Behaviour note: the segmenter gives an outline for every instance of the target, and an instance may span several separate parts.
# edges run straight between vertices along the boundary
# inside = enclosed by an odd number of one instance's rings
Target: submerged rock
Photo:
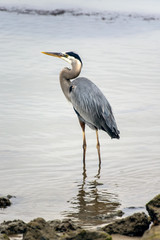
[[[155,225],[156,225],[160,224],[160,194],[159,194],[146,204],[146,208],[151,218],[151,219]]]
[[[23,236],[23,240],[58,240],[58,237],[54,229],[50,226],[48,222],[47,222],[42,218],[37,218],[27,224],[27,228],[26,231]]]
[[[4,222],[0,224],[0,233],[3,234],[11,235],[14,234],[20,234],[24,233],[27,227],[27,224],[25,223],[21,220],[16,220],[12,221],[4,221]]]
[[[142,240],[160,240],[160,226],[153,226],[149,231],[145,232],[144,237],[143,235]]]
[[[106,214],[100,214],[93,219],[97,219],[104,220],[107,219],[112,219],[118,217],[122,217],[124,214],[124,212],[120,210],[110,213]]]
[[[0,208],[5,208],[11,205],[11,202],[8,197],[0,197]]]
[[[149,228],[150,222],[146,214],[144,213],[136,213],[131,216],[117,220],[113,223],[109,224],[104,227],[103,228],[104,231],[110,234],[118,234],[130,236],[142,236],[145,231]]]
[[[62,237],[61,240],[112,240],[112,237],[108,234],[104,232],[94,231],[81,230],[81,231],[78,232],[78,233],[70,235],[71,236],[66,237]]]
[[[7,196],[8,199],[15,198],[17,197],[15,196],[13,196],[9,194]]]

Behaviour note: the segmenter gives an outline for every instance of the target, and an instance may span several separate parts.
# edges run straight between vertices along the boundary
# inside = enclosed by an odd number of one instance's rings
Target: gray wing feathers
[[[110,136],[118,138],[119,131],[118,131],[117,127],[112,111],[111,107],[109,103],[103,94],[97,86],[89,80],[85,78],[78,78],[73,81],[72,82],[72,91],[70,92],[71,102],[73,106],[76,111],[85,122],[87,124],[92,128],[103,129],[101,130],[107,131]]]

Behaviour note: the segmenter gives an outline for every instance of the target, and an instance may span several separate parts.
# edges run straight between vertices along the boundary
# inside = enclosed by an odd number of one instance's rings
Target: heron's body
[[[88,78],[78,77],[80,73],[82,66],[82,62],[79,56],[73,52],[61,53],[53,53],[43,52],[46,54],[55,56],[64,59],[72,65],[72,69],[66,68],[63,69],[60,74],[60,84],[63,92],[67,99],[71,102],[76,113],[79,119],[83,132],[83,146],[86,150],[85,127],[85,123],[92,129],[96,130],[97,136],[97,147],[99,147],[98,133],[98,129],[103,130],[107,132],[111,138],[119,138],[119,131],[117,127],[111,107],[108,101],[99,88],[92,82]],[[100,150],[99,152],[99,159],[100,157]]]
[[[71,102],[77,114],[87,125],[93,129],[98,129],[106,131],[110,136],[112,138],[119,138],[119,132],[117,129],[116,123],[113,115],[111,107],[109,103],[103,94],[97,86],[92,82],[86,78],[77,78],[72,82],[71,86],[73,86],[71,89],[70,96]]]

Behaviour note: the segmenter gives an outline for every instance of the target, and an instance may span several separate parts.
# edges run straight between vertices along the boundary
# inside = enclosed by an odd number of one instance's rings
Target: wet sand
[[[142,238],[140,237],[130,237],[122,235],[116,234],[114,235],[110,235],[112,236],[112,240],[139,240]]]
[[[114,234],[116,235],[110,235],[112,236],[112,240],[139,240],[142,238],[138,237],[130,237],[122,235]],[[11,240],[22,240],[22,235],[16,235],[18,236],[10,237]]]

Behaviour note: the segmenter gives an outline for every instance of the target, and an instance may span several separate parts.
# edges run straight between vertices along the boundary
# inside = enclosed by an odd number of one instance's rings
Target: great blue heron
[[[71,102],[76,113],[78,117],[83,133],[83,161],[85,161],[86,148],[85,125],[86,124],[92,129],[96,130],[97,143],[97,147],[99,159],[101,162],[100,151],[100,146],[98,134],[98,129],[103,130],[108,133],[111,138],[115,138],[119,139],[119,131],[117,127],[115,119],[113,115],[111,107],[107,99],[96,85],[88,79],[83,77],[75,78],[80,74],[82,66],[82,61],[78,54],[71,52],[62,53],[48,52],[41,52],[43,53],[52,56],[60,58],[71,64],[72,68],[64,68],[60,73],[60,84],[63,92],[66,98]],[[74,78],[75,80],[70,81]]]

